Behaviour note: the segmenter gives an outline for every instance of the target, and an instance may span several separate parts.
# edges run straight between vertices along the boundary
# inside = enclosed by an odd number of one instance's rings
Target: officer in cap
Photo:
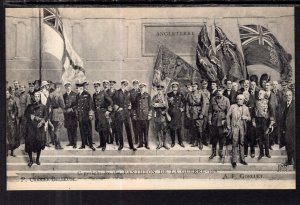
[[[34,87],[34,83],[31,82],[29,83],[28,84],[29,89],[28,94],[30,95],[30,99],[31,99],[30,103],[31,105],[34,101],[34,91],[35,93]]]
[[[124,145],[123,138],[123,123],[125,126],[125,128],[129,145],[129,148],[133,150],[133,151],[137,151],[133,144],[132,139],[131,127],[130,118],[131,103],[130,100],[130,94],[127,90],[129,82],[126,80],[122,80],[121,83],[121,88],[115,92],[113,96],[113,100],[115,115],[115,123],[114,123],[116,127],[117,140],[119,140],[119,146],[118,150],[122,150]]]
[[[200,90],[198,90],[198,83],[194,82],[192,84],[192,92],[188,95],[186,105],[186,113],[188,117],[188,118],[192,119],[192,128],[193,136],[195,136],[196,137],[195,142],[192,146],[193,147],[198,147],[199,145],[199,149],[203,149],[202,139],[203,129],[202,131],[203,126],[203,122],[207,104],[206,99]]]
[[[77,80],[76,85],[78,89],[77,100],[77,113],[79,124],[80,133],[82,141],[81,147],[78,149],[85,149],[85,145],[87,145],[87,141],[89,146],[94,152],[96,150],[93,146],[92,133],[91,120],[94,118],[92,117],[93,113],[92,111],[93,105],[92,98],[90,94],[85,90],[84,89],[84,85],[85,83],[78,81]]]
[[[203,145],[208,146],[209,137],[208,132],[208,113],[210,101],[211,96],[209,90],[207,89],[208,85],[208,82],[206,80],[202,80],[201,83],[201,89],[200,89],[204,98],[205,98],[206,106],[205,106],[201,109],[204,110],[203,124],[202,128],[203,132]]]
[[[213,159],[216,155],[216,151],[217,145],[219,142],[219,155],[221,159],[223,156],[223,146],[225,142],[225,131],[224,133],[226,126],[226,115],[228,112],[230,108],[230,102],[228,98],[224,96],[223,95],[224,87],[220,86],[219,86],[217,90],[216,95],[211,98],[211,103],[210,103],[208,119],[208,123],[210,126],[211,139],[212,149],[212,153],[210,157],[208,158]]]
[[[96,130],[99,134],[100,140],[100,145],[96,148],[102,148],[102,151],[105,151],[106,148],[107,138],[109,135],[109,122],[108,120],[110,111],[112,111],[112,104],[113,104],[112,100],[109,96],[105,91],[100,89],[101,83],[100,81],[96,81],[92,84],[94,84],[95,92],[93,95],[93,103],[94,107],[93,107],[95,115],[95,126]]]
[[[195,137],[192,132],[190,132],[192,125],[191,127],[192,123],[192,120],[188,117],[187,116],[185,112],[184,119],[185,136],[186,139],[190,139],[190,144],[194,144],[195,141]],[[187,99],[189,95],[192,91],[192,83],[189,83],[186,85],[187,89],[187,90],[185,94],[185,102],[184,100],[185,104],[184,107],[186,107],[186,105]]]
[[[166,143],[167,123],[167,112],[168,104],[167,97],[164,92],[164,86],[162,85],[158,85],[157,88],[157,94],[152,98],[153,116],[155,134],[157,138],[158,142],[157,150],[163,147],[166,149],[170,149],[169,148]]]
[[[136,98],[138,94],[139,92],[140,94],[139,81],[137,80],[133,80],[132,82],[133,88],[129,91],[130,93],[130,100],[132,105],[131,116],[132,126],[134,135],[135,143],[136,144],[138,144],[139,143],[139,132],[137,122],[133,117],[134,112],[136,112],[137,104]],[[143,142],[140,142],[141,143],[139,144],[143,144]]]
[[[76,107],[76,101],[77,95],[73,90],[72,92],[72,87],[70,82],[65,82],[64,85],[66,91],[63,95],[63,97],[65,105],[64,120],[65,118],[64,125],[67,130],[67,132],[69,143],[67,146],[72,146],[74,149],[77,148],[77,130],[78,124],[76,115],[75,111]]]
[[[113,143],[115,139],[116,142],[116,145],[119,145],[119,143],[116,137],[116,133],[115,118],[115,112],[113,109],[110,113],[111,127],[111,131],[109,137],[108,143]],[[112,80],[110,80],[109,83],[109,90],[108,88],[107,93],[113,100],[113,95],[114,95],[116,91],[115,87],[116,81]]]
[[[134,103],[136,107],[135,108],[133,114],[133,119],[136,120],[137,124],[137,128],[139,133],[139,144],[137,148],[142,148],[144,143],[146,149],[150,149],[149,146],[149,140],[148,136],[149,128],[149,120],[150,120],[152,116],[151,103],[151,97],[146,91],[147,85],[144,83],[139,84],[140,91],[137,95]]]
[[[185,147],[182,140],[181,132],[182,122],[181,118],[184,111],[184,96],[183,94],[179,92],[179,83],[177,82],[172,82],[171,85],[172,91],[167,94],[168,100],[168,113],[170,114],[171,120],[169,123],[169,125],[171,137],[172,142],[171,147],[175,147],[175,136],[177,132],[178,142],[181,147]]]

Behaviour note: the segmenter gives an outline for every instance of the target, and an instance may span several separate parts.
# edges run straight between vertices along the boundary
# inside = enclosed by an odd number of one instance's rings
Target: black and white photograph
[[[7,190],[95,190],[218,189],[296,189],[295,98],[295,24],[294,7],[206,7],[202,6],[188,7],[60,7],[5,8],[6,136]]]

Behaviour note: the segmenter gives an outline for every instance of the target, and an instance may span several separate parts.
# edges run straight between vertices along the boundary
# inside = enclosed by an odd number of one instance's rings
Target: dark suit
[[[269,100],[269,104],[268,105],[270,109],[270,114],[274,119],[276,124],[276,128],[278,126],[278,121],[277,117],[279,117],[278,114],[276,115],[278,107],[278,103],[276,95],[272,92],[270,92],[270,95],[265,97]],[[277,134],[277,130],[275,129],[271,135],[270,136],[269,141],[270,139],[269,144],[270,146],[274,144],[275,138],[275,137],[279,136]]]
[[[272,93],[274,93],[277,103],[277,107],[275,109],[275,118],[277,126],[275,128],[273,132],[274,138],[275,143],[280,144],[282,145],[284,140],[281,135],[281,123],[282,119],[281,113],[282,115],[283,109],[284,107],[282,106],[284,102],[283,97],[283,92],[277,89],[278,90],[274,90],[273,88]]]
[[[136,145],[139,141],[139,133],[138,128],[137,121],[133,119],[133,114],[137,108],[137,105],[136,98],[139,93],[139,90],[137,89],[132,89],[128,92],[130,92],[130,101],[132,105],[131,115],[132,125],[135,141],[135,143]],[[142,143],[141,141],[140,143]]]
[[[296,127],[295,120],[295,102],[296,101],[292,100],[288,108],[287,106],[287,102],[286,104],[282,104],[283,109],[282,124],[283,125],[282,127],[285,134],[284,139],[285,137],[286,146],[286,150],[289,164],[290,163],[292,163],[292,159],[294,160],[294,164],[296,163],[295,152],[295,125]]]
[[[92,140],[92,131],[91,122],[89,118],[90,115],[91,117],[92,105],[93,107],[92,99],[91,95],[86,91],[85,90],[80,94],[79,92],[77,95],[77,99],[76,101],[79,125],[80,132],[82,141],[82,147],[84,147],[88,144],[91,148],[93,143]]]
[[[227,88],[225,91],[224,89],[223,96],[224,96],[228,98],[230,102],[230,104],[232,104],[236,103],[237,92],[233,90],[228,91]]]
[[[65,122],[64,120],[64,125],[67,130],[68,139],[71,146],[76,146],[77,142],[77,135],[76,133],[78,125],[77,121],[76,112],[75,114],[76,102],[77,95],[75,92],[71,91],[69,94],[67,93],[64,94],[63,97],[65,104],[65,109],[64,116]]]
[[[130,149],[134,149],[132,139],[131,129],[130,118],[130,111],[128,108],[131,103],[130,100],[130,94],[129,92],[125,90],[124,93],[122,89],[118,89],[115,93],[113,97],[113,100],[115,112],[115,117],[116,135],[121,147],[125,146],[124,145],[123,138],[123,125],[124,123]]]

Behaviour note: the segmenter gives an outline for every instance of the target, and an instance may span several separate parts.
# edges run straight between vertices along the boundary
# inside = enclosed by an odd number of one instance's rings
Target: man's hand
[[[151,115],[148,115],[148,120],[151,120]]]
[[[130,104],[128,107],[128,110],[131,110],[132,108],[132,106]]]
[[[123,108],[119,108],[118,111],[119,112],[123,110]]]
[[[105,117],[108,118],[109,118],[109,116],[110,112],[108,111],[105,112]]]
[[[91,115],[89,115],[89,120],[93,120],[93,116]]]
[[[30,119],[33,121],[35,117],[34,115],[30,115]]]
[[[248,120],[248,117],[243,115],[241,118],[243,120]]]
[[[256,127],[256,123],[253,121],[252,123],[253,127]]]

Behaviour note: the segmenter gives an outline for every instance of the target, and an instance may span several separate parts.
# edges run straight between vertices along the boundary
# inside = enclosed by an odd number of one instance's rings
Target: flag
[[[239,80],[246,79],[247,77],[247,71],[244,60],[242,54],[234,43],[229,40],[221,28],[217,26],[215,26],[215,35],[216,55],[217,57],[220,61],[221,67],[223,70],[223,74],[227,75],[227,79],[234,80]]]
[[[74,83],[77,79],[84,80],[85,78],[85,71],[83,67],[83,61],[73,48],[69,40],[63,27],[63,23],[58,8],[43,8],[42,31],[42,69],[43,73],[47,73],[45,81],[51,78],[56,78],[57,74],[53,74],[53,70],[62,70],[62,75],[60,72],[59,76],[63,83],[69,81]]]
[[[240,36],[246,65],[262,64],[272,68],[280,73],[282,79],[286,80],[290,79],[292,74],[291,69],[290,63],[291,59],[291,55],[285,51],[285,50],[280,44],[276,38],[269,30],[264,27],[260,25],[244,25],[240,27]]]
[[[199,71],[201,75],[202,76],[208,80],[213,81],[217,81],[222,82],[220,81],[224,78],[224,74],[221,68],[220,62],[215,53],[213,50],[211,42],[208,36],[206,25],[201,29],[201,30],[198,36],[198,42],[196,52],[196,64]]]
[[[166,88],[164,89],[167,90],[169,85],[170,85],[170,82],[176,81],[183,85],[188,84],[186,83],[191,83],[193,79],[194,71],[198,72],[192,66],[179,56],[174,53],[171,51],[166,47],[162,45],[160,45],[158,50],[158,54],[156,60],[154,68],[153,80],[152,82],[153,86],[162,85]]]

